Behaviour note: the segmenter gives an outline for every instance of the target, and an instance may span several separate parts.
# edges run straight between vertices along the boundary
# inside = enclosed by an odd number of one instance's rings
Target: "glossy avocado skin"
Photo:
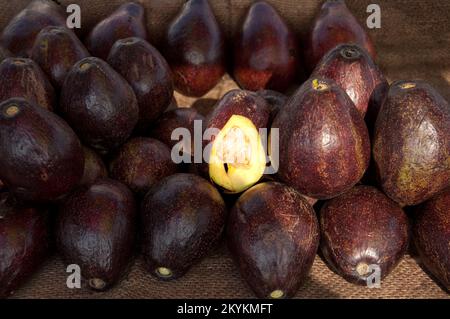
[[[36,201],[40,202],[54,200],[72,190],[79,182],[83,174],[84,160],[82,148],[79,140],[67,123],[53,113],[48,111],[21,98],[12,98],[0,104],[0,151],[2,155],[0,159],[0,178],[6,185],[10,191],[23,200]]]
[[[3,80],[0,89],[0,101],[2,102],[10,98],[20,97],[28,100],[50,111],[52,111],[56,102],[56,96],[53,88],[47,77],[36,62],[27,58],[5,58],[0,64],[0,76]]]
[[[448,210],[450,205],[450,188],[441,193],[418,207],[416,212],[416,216],[413,232],[413,236],[416,248],[420,256],[420,260],[439,282],[450,292],[450,258],[449,249],[450,235],[450,215]]]
[[[254,91],[266,89],[270,89],[284,92],[292,85],[298,76],[300,67],[299,46],[296,36],[285,23],[274,8],[264,1],[258,1],[250,7],[239,31],[234,41],[234,62],[233,71],[235,79],[243,89]]]
[[[163,143],[155,139],[146,137],[137,137],[131,139],[121,147],[110,163],[110,173],[111,177],[122,182],[138,195],[143,196],[156,184],[165,177],[177,173],[177,165],[172,161],[171,154],[171,150]]]
[[[389,85],[381,71],[372,59],[365,49],[353,44],[341,44],[329,52],[321,59],[313,73],[313,76],[328,78],[333,80],[342,88],[343,88],[354,103],[359,112],[364,116],[368,111],[369,107],[373,107],[379,109],[383,98],[383,93]]]
[[[56,242],[58,250],[67,264],[76,264],[80,266],[82,277],[86,280],[89,287],[95,290],[105,290],[117,283],[124,274],[132,258],[135,239],[136,225],[136,204],[132,193],[125,185],[110,179],[101,179],[93,184],[81,187],[69,195],[59,207],[56,225]]]
[[[106,167],[101,157],[93,150],[87,147],[83,146],[83,150],[84,158],[85,159],[83,177],[81,178],[80,185],[86,185],[91,184],[99,179],[108,177],[108,172]]]
[[[91,31],[86,38],[85,43],[86,47],[91,54],[104,60],[106,60],[112,47],[117,40],[132,37],[147,39],[147,34],[145,18],[145,11],[141,4],[131,2],[127,2],[118,7],[112,14],[97,24]]]
[[[181,11],[172,21],[166,34],[163,52],[172,70],[176,90],[185,95],[190,96],[198,97],[202,96],[212,89],[219,81],[225,72],[225,39],[207,0],[189,0],[185,4]]]
[[[259,298],[269,298],[274,291],[279,291],[283,293],[280,297],[286,298],[293,297],[300,286],[305,280],[313,263],[319,243],[319,232],[318,221],[312,208],[302,196],[293,189],[283,184],[275,182],[257,184],[242,194],[232,209],[227,224],[227,238],[228,246],[244,279]]]
[[[14,17],[10,21],[4,29],[0,38],[0,44],[11,52],[14,56],[21,57],[30,57],[32,48],[34,44],[37,34],[44,28],[48,26],[66,26],[66,19],[64,11],[61,6],[57,5],[55,1],[47,0],[34,0]]]
[[[375,265],[380,267],[381,273],[381,278],[385,278],[397,265],[406,252],[409,239],[409,231],[408,218],[399,205],[386,196],[382,192],[371,186],[357,186],[346,193],[325,203],[320,212],[321,240],[321,250],[325,259],[334,271],[350,282],[363,285],[367,284],[367,277],[373,273],[374,268],[367,273],[363,271],[365,266]]]
[[[142,203],[141,210],[141,217],[143,228],[143,252],[147,270],[152,274],[163,280],[175,279],[185,274],[192,265],[207,255],[217,244],[225,227],[226,211],[225,204],[221,196],[212,184],[198,176],[190,174],[176,174],[166,178],[148,192]],[[160,267],[168,268],[171,272],[171,276],[162,276],[157,272]]]
[[[317,78],[311,78],[298,89],[279,112],[272,125],[272,129],[279,128],[279,164],[278,177],[284,182],[293,187],[302,194],[316,199],[328,199],[343,193],[351,188],[361,179],[369,164],[370,154],[370,142],[367,128],[362,117],[347,94],[332,80]],[[316,89],[313,85],[318,85]]]
[[[101,154],[105,154],[117,148],[129,138],[138,120],[139,111],[135,95],[129,84],[113,69],[104,61],[94,57],[88,57],[76,63],[66,77],[61,93],[60,102],[60,111],[62,115],[76,132],[83,142]]]
[[[127,38],[117,41],[113,46],[108,57],[108,62],[132,87],[136,95],[139,108],[139,120],[137,126],[138,132],[146,132],[154,121],[169,107],[173,97],[173,82],[170,69],[164,57],[159,53],[157,49],[144,40],[137,38]]]
[[[75,63],[84,58],[90,56],[90,54],[78,38],[74,32],[62,26],[50,26],[41,30],[37,36],[31,53],[31,58],[38,63],[41,68],[46,74],[54,87],[58,89],[62,87],[64,80],[68,73]]]
[[[338,45],[344,43],[353,43],[365,48],[374,60],[376,55],[375,48],[370,38],[363,27],[359,23],[347,7],[344,0],[327,0],[322,6],[320,11],[314,20],[306,42],[305,55],[306,66],[311,72],[323,56],[329,51]]]
[[[17,288],[33,274],[44,261],[49,254],[50,248],[48,217],[44,209],[36,208],[18,203],[9,193],[0,193],[0,256],[3,256],[0,260],[0,299],[9,297]]]
[[[373,156],[377,172],[378,180],[383,190],[388,196],[402,205],[416,205],[422,203],[446,188],[450,186],[450,105],[430,84],[420,81],[399,81],[393,83],[378,116],[375,129],[373,151]]]

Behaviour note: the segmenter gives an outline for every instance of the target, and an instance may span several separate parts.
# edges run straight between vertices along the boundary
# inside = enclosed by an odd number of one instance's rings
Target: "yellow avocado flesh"
[[[266,155],[258,130],[249,118],[234,114],[216,136],[211,148],[209,167],[209,175],[213,182],[223,188],[226,192],[233,193],[239,193],[254,185],[263,176],[266,164]]]

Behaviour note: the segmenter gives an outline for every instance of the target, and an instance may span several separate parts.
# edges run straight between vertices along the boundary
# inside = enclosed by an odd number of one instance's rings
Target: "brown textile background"
[[[380,4],[382,11],[382,28],[368,31],[372,36],[378,51],[378,62],[390,81],[401,79],[424,79],[434,85],[450,101],[450,1],[433,0],[347,0],[348,6],[363,24],[367,16],[366,9],[368,4],[375,3]],[[94,293],[84,288],[80,290],[70,290],[65,286],[66,278],[65,268],[57,257],[51,258],[27,284],[16,292],[15,298],[246,298],[254,296],[242,281],[226,250],[223,248],[197,265],[183,278],[174,282],[159,282],[145,272],[142,261],[138,258],[126,279],[108,293]],[[317,257],[308,281],[296,296],[300,298],[450,298],[420,267],[415,260],[407,256],[394,271],[382,284],[382,289],[370,289],[349,284],[334,273]],[[300,37],[304,36],[322,1],[308,0],[270,0]],[[146,8],[150,42],[158,46],[162,35],[170,20],[176,13],[184,1],[180,0],[139,0]],[[210,0],[216,15],[227,36],[231,38],[251,0]],[[83,33],[87,31],[97,22],[114,10],[123,0],[61,0],[61,4],[76,3],[81,5]],[[0,28],[4,27],[11,17],[27,5],[28,0],[19,0],[11,1],[1,0]],[[223,81],[206,96],[215,100],[236,84],[226,75]],[[187,98],[176,94],[180,106],[188,107],[194,103],[194,99]]]

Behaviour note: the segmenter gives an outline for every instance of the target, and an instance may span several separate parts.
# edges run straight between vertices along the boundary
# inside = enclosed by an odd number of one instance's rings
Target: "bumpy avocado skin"
[[[114,69],[124,77],[134,90],[138,102],[139,110],[139,119],[136,131],[146,133],[154,121],[158,119],[161,115],[169,106],[173,97],[173,83],[171,71],[164,57],[159,53],[157,49],[144,40],[137,38],[128,38],[116,41],[109,54],[107,61]]]
[[[135,94],[127,81],[104,61],[94,57],[88,57],[76,63],[66,77],[62,88],[60,100],[60,113],[74,129],[84,143],[103,155],[116,149],[131,136],[139,117],[139,110]]]
[[[311,78],[299,88],[280,111],[272,124],[272,129],[279,128],[279,164],[278,177],[284,182],[293,187],[302,194],[316,199],[327,199],[340,195],[351,188],[360,181],[369,164],[370,154],[370,141],[368,131],[363,118],[349,97],[334,81],[320,78]],[[277,143],[275,138],[271,132],[271,143]]]
[[[433,87],[422,81],[399,81],[393,83],[378,116],[375,129],[373,151],[373,155],[379,183],[387,195],[402,205],[417,205],[429,199],[450,185],[450,107],[448,103]]]
[[[142,38],[142,39],[147,40],[147,33],[145,17],[145,11],[141,4],[133,2],[127,2],[118,7],[112,14],[101,21],[93,28],[86,38],[85,43],[86,47],[91,54],[104,60],[106,60],[112,47],[117,40],[132,37]]]
[[[181,93],[188,96],[199,97],[204,95],[214,87],[222,77],[225,72],[226,67],[225,52],[225,38],[207,0],[188,0],[185,4],[177,16],[172,21],[166,33],[163,52],[173,72],[175,88]]]
[[[9,193],[0,193],[0,256],[2,256],[0,264],[0,298],[6,298],[9,296],[36,271],[50,253],[50,241],[49,226],[47,212],[41,208],[34,208],[30,206],[18,203]]]
[[[95,290],[107,290],[117,283],[125,273],[134,253],[134,248],[137,216],[135,199],[131,191],[124,185],[117,181],[106,178],[99,180],[92,184],[80,187],[69,195],[58,208],[58,214],[56,224],[56,242],[58,250],[67,264],[76,264],[80,266],[82,277],[86,280],[89,287]]]
[[[149,191],[143,201],[141,208],[141,217],[143,228],[143,252],[147,269],[151,274],[163,280],[169,280],[178,278],[186,273],[192,265],[207,255],[217,244],[225,227],[225,223],[227,212],[225,204],[220,194],[211,183],[196,175],[182,173],[167,177]],[[166,275],[157,269],[164,268],[170,270],[170,275]]]
[[[385,278],[397,265],[406,252],[409,239],[409,229],[408,218],[399,205],[390,199],[376,188],[369,186],[357,186],[348,192],[325,203],[320,212],[321,239],[321,250],[324,257],[333,270],[350,282],[363,285],[367,284],[368,276],[373,274],[375,270],[374,266],[379,266],[381,279]],[[371,270],[367,271],[364,267],[373,265]]]
[[[313,209],[302,196],[292,188],[277,182],[257,184],[242,194],[231,210],[227,226],[227,238],[228,246],[244,279],[259,298],[280,297],[288,298],[294,296],[298,289],[305,280],[314,260],[319,243],[319,231],[318,222]],[[281,297],[272,294],[277,291],[282,291]]]
[[[234,40],[234,61],[233,70],[235,79],[242,88],[253,91],[268,89],[284,92],[291,86],[298,77],[300,65],[300,47],[296,36],[283,20],[274,8],[264,1],[258,1],[250,7],[239,31]]]
[[[34,0],[14,17],[10,21],[4,29],[0,38],[0,44],[11,52],[14,56],[27,58],[31,56],[31,51],[38,33],[44,28],[48,26],[66,26],[66,18],[63,8],[55,3],[55,1],[47,0]]]
[[[7,188],[17,196],[24,200],[43,202],[54,200],[72,190],[79,182],[83,174],[84,162],[83,150],[78,138],[68,124],[59,117],[43,108],[20,98],[12,98],[0,104],[0,148],[2,156],[0,158],[0,179],[6,184]]]
[[[327,0],[322,6],[320,11],[313,22],[305,44],[305,65],[311,72],[323,56],[337,45],[345,43],[353,43],[358,45],[367,50],[374,60],[376,57],[376,51],[373,43],[363,27],[359,23],[358,21],[348,8],[344,0]]]
[[[84,58],[90,56],[90,54],[78,38],[74,32],[62,26],[50,26],[41,30],[37,36],[31,54],[31,58],[38,63],[41,68],[46,74],[55,88],[60,89],[64,82],[65,77],[75,63]]]
[[[419,254],[421,262],[425,265],[426,269],[430,271],[439,282],[450,292],[450,249],[449,245],[450,239],[450,216],[449,212],[450,198],[450,189],[447,189],[438,195],[418,207],[416,213],[416,217],[413,230],[413,235],[415,246]]]

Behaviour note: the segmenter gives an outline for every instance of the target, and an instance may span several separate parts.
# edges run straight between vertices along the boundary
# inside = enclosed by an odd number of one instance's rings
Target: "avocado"
[[[307,68],[312,71],[323,56],[329,51],[340,44],[347,43],[351,43],[356,44],[365,49],[371,56],[374,60],[376,57],[376,51],[371,39],[355,17],[348,8],[344,0],[327,0],[322,6],[320,11],[313,22],[305,44],[305,59]]]
[[[112,47],[117,40],[132,37],[147,39],[147,33],[145,17],[145,11],[141,4],[133,2],[127,2],[118,7],[113,13],[103,20],[98,23],[90,32],[86,38],[85,43],[88,50],[92,55],[100,58],[106,60]]]
[[[141,132],[145,132],[152,123],[167,109],[171,102],[173,97],[173,83],[170,69],[164,57],[159,53],[157,49],[144,40],[137,38],[127,38],[117,41],[113,46],[108,57],[108,63],[120,74],[124,77],[133,89],[137,98],[139,109],[139,120],[136,128]]]
[[[290,29],[277,12],[271,5],[264,1],[257,1],[251,5],[234,41],[234,54],[233,71],[234,77],[239,85],[244,89],[254,91],[269,89],[284,92],[294,83],[299,73],[300,63],[299,51],[300,47],[295,34]]]
[[[206,121],[206,129],[215,129],[217,133],[212,132],[211,136],[204,136],[207,144],[204,148],[204,154],[209,155],[207,159],[210,179],[227,193],[239,193],[250,187],[260,180],[266,167],[266,152],[259,129],[267,128],[270,115],[270,108],[265,100],[254,92],[242,90],[232,90],[223,96],[209,115]]]
[[[272,129],[279,128],[279,165],[278,176],[280,180],[293,187],[302,194],[318,199],[327,199],[338,196],[351,188],[360,181],[369,164],[370,154],[370,143],[368,131],[363,118],[347,94],[334,81],[320,78],[311,78],[299,88],[280,111],[272,124]],[[271,132],[271,143],[273,139],[272,136],[275,132]]]
[[[108,177],[108,172],[106,167],[101,157],[93,150],[87,147],[83,146],[84,162],[84,170],[83,175],[79,184],[82,185],[92,184],[99,179]]]
[[[313,76],[328,78],[334,80],[348,95],[352,100],[360,113],[364,117],[370,105],[371,100],[382,98],[381,91],[389,85],[381,71],[366,51],[357,45],[351,44],[342,44],[328,52],[319,63],[313,73]],[[381,105],[379,99],[376,105]]]
[[[121,147],[110,163],[110,176],[115,179],[120,181],[126,185],[134,192],[142,196],[146,194],[153,185],[157,184],[162,178],[177,173],[177,166],[172,160],[171,155],[171,151],[166,145],[159,141],[152,138],[144,137],[136,137],[131,139]]]
[[[357,186],[346,193],[325,203],[320,212],[321,242],[321,250],[325,259],[334,271],[350,282],[365,285],[378,267],[380,271],[381,279],[385,278],[397,265],[406,252],[408,245],[409,233],[408,218],[400,206],[374,187],[368,186]]]
[[[413,230],[413,236],[416,249],[420,257],[420,261],[424,264],[426,269],[431,272],[434,277],[450,292],[450,219],[449,209],[450,205],[450,189],[447,189],[421,205],[417,208]]]
[[[11,52],[14,56],[27,58],[31,56],[31,51],[38,33],[44,28],[48,26],[66,26],[66,18],[63,8],[54,1],[48,0],[33,0],[21,11],[14,17],[9,22],[4,28],[0,38],[0,44]]]
[[[391,198],[402,205],[416,205],[422,203],[446,188],[450,186],[450,107],[448,102],[428,83],[421,81],[397,81],[392,84],[385,101],[379,113],[376,123],[373,150],[373,156],[375,163],[379,182],[384,192]]]
[[[77,62],[68,73],[62,88],[60,100],[60,112],[76,132],[83,142],[101,154],[105,154],[117,148],[129,138],[138,120],[139,111],[135,95],[129,84],[113,69],[103,60],[93,57],[88,57]]]
[[[204,179],[196,175],[180,173],[165,178],[148,192],[142,203],[141,210],[141,218],[143,230],[143,254],[147,270],[153,275],[163,280],[169,280],[178,278],[185,274],[191,267],[195,263],[207,255],[217,244],[225,227],[226,211],[225,204],[220,194],[213,185]]]
[[[48,79],[37,63],[30,59],[26,58],[5,58],[0,64],[0,77],[2,80],[2,84],[0,87],[0,103],[10,98],[21,97],[46,109],[52,111],[56,102],[56,98],[54,90]]]
[[[46,110],[21,98],[12,98],[0,104],[0,164],[0,179],[5,183],[9,190],[22,199],[33,201],[48,201],[56,199],[69,191],[78,184],[83,174],[84,160],[82,148],[79,140],[67,123],[53,113]]]
[[[225,53],[225,39],[207,0],[187,0],[179,14],[171,22],[167,31],[164,42],[164,48],[163,52],[172,70],[174,79],[175,89],[181,93],[188,96],[199,97],[204,95],[214,87],[224,75],[226,66]]]
[[[56,224],[56,243],[58,250],[67,264],[76,264],[80,266],[82,276],[91,289],[101,291],[109,289],[123,277],[132,258],[135,239],[137,213],[135,201],[132,193],[125,185],[110,179],[101,179],[92,184],[80,187],[69,195],[59,207]]]
[[[229,249],[244,279],[259,298],[289,298],[294,296],[300,286],[304,283],[313,263],[319,244],[319,231],[318,222],[314,211],[303,196],[290,187],[275,181],[254,186],[241,195],[231,211],[227,225],[227,241]]]
[[[205,118],[194,109],[192,108],[175,108],[177,109],[170,110],[163,113],[159,119],[155,122],[150,131],[150,135],[166,144],[171,149],[180,142],[177,140],[172,140],[172,134],[176,128],[184,128],[189,130],[191,137],[190,153],[193,154],[194,150],[192,146],[194,145],[194,121],[202,121],[198,123],[203,126]]]
[[[68,73],[75,63],[84,58],[90,56],[90,54],[78,38],[74,32],[62,26],[50,26],[41,30],[37,36],[31,52],[31,58],[38,63],[41,68],[46,74],[55,88],[59,89],[62,87],[64,80]]]
[[[50,253],[49,229],[47,212],[42,208],[35,208],[16,201],[10,193],[0,193],[0,254],[1,258],[0,267],[0,299],[8,297],[36,271]]]

